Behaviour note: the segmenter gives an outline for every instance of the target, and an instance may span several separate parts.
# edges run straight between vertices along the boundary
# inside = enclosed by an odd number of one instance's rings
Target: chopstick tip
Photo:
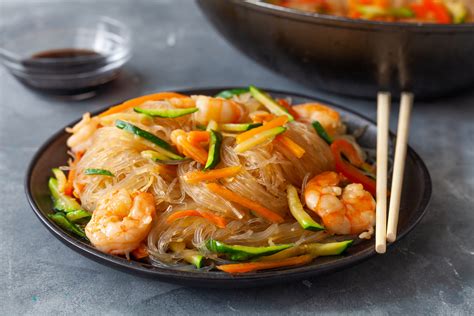
[[[386,251],[386,245],[384,244],[379,244],[377,245],[376,245],[375,249],[377,253],[382,254],[384,254]]]
[[[396,239],[396,234],[392,233],[387,233],[387,241],[390,242],[394,242]]]

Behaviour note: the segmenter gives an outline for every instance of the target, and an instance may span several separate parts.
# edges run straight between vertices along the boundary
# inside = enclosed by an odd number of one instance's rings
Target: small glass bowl
[[[122,67],[131,57],[130,31],[123,23],[108,17],[98,16],[71,15],[65,16],[57,13],[43,14],[24,17],[19,21],[14,21],[4,26],[1,36],[0,56],[3,64],[14,76],[27,86],[48,94],[70,96],[93,95],[95,90],[116,78],[119,74]],[[92,51],[98,54],[71,58],[31,58],[36,54],[51,51],[66,49],[75,49]]]

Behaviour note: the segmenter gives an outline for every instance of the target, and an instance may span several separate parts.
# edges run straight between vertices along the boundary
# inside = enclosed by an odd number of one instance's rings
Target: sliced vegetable
[[[231,274],[252,272],[255,271],[269,269],[284,267],[300,265],[306,264],[312,261],[313,257],[310,255],[303,255],[296,257],[288,258],[283,260],[275,261],[267,261],[243,263],[231,264],[217,266],[218,269]]]
[[[150,109],[134,108],[134,112],[145,114],[153,117],[168,118],[175,118],[191,114],[198,111],[199,109],[194,107],[193,108],[171,109]]]
[[[58,188],[58,181],[54,178],[50,178],[48,184],[53,200],[54,209],[58,211],[70,212],[82,209],[81,205],[72,197],[66,195],[60,192]]]
[[[289,150],[292,154],[298,158],[300,158],[305,154],[305,150],[300,146],[288,137],[283,135],[276,136],[276,140]]]
[[[260,123],[245,123],[239,124],[233,123],[229,123],[227,124],[220,124],[219,126],[219,130],[223,131],[232,132],[243,132],[262,126],[262,124]]]
[[[215,97],[221,97],[219,98],[229,99],[235,96],[249,92],[249,89],[247,88],[234,88],[236,89],[231,89],[222,91],[218,93]]]
[[[375,180],[365,175],[356,167],[360,167],[364,162],[359,156],[356,150],[351,143],[346,140],[342,139],[336,139],[331,145],[331,150],[334,157],[336,170],[341,173],[353,183],[361,183],[365,190],[369,191],[375,197],[376,189],[376,184]],[[342,155],[343,155],[350,161],[348,162],[343,159]]]
[[[293,108],[289,102],[285,99],[277,99],[277,102],[284,108],[285,108],[288,113],[292,115],[295,120],[297,120],[300,116]]]
[[[142,157],[149,159],[155,162],[160,162],[164,161],[169,160],[169,157],[163,154],[153,150],[145,150],[140,153]]]
[[[103,117],[112,114],[118,113],[126,110],[130,108],[139,106],[144,103],[148,101],[157,101],[166,99],[177,98],[187,98],[187,96],[180,94],[172,92],[163,92],[159,93],[153,94],[143,96],[129,100],[121,104],[114,106],[103,112],[98,117]]]
[[[252,129],[237,136],[236,139],[237,144],[239,144],[246,140],[247,140],[258,134],[271,129],[277,127],[283,126],[288,120],[289,119],[285,116],[280,116],[270,121],[262,126]]]
[[[58,168],[53,168],[52,171],[54,175],[57,180],[58,191],[62,193],[64,193],[65,190],[67,185],[67,178],[64,173],[63,171]]]
[[[250,200],[240,195],[235,193],[216,183],[208,183],[207,188],[213,192],[230,201],[236,203],[249,209],[253,211],[262,217],[272,222],[280,223],[284,221],[283,217],[256,202]]]
[[[192,216],[202,217],[213,223],[215,225],[220,228],[225,228],[227,224],[227,222],[225,218],[214,214],[210,212],[194,210],[183,210],[181,211],[177,211],[170,215],[167,219],[167,223],[171,223],[181,218]]]
[[[73,186],[76,174],[75,167],[79,161],[82,157],[83,153],[81,152],[77,152],[74,159],[70,164],[70,168],[71,168],[68,173],[66,187],[65,185],[64,193],[69,196],[73,196],[74,186]]]
[[[89,175],[98,175],[109,176],[114,177],[114,174],[108,170],[104,169],[90,168],[88,168],[84,170],[84,174]]]
[[[270,246],[257,247],[237,245],[229,245],[222,242],[215,240],[211,239],[207,241],[206,246],[210,251],[223,254],[227,254],[230,260],[237,261],[242,261],[247,260],[258,257],[263,256],[271,255],[283,250],[287,249],[293,246],[293,244],[286,244]]]
[[[206,131],[191,131],[187,133],[187,138],[190,143],[195,146],[200,145],[203,143],[208,143],[210,139],[210,132]]]
[[[458,0],[448,0],[450,1],[445,1],[445,4],[451,15],[453,20],[453,23],[458,24],[464,23],[467,17],[468,13],[468,11],[465,5],[462,1]]]
[[[67,219],[74,223],[81,223],[88,222],[90,219],[92,215],[92,214],[82,209],[74,211],[73,211],[66,213],[66,215]]]
[[[415,17],[415,14],[410,8],[406,7],[395,7],[389,9],[389,14],[397,18],[411,18]]]
[[[324,230],[324,226],[316,222],[309,214],[305,212],[301,203],[300,198],[296,189],[293,185],[289,184],[287,188],[287,195],[288,203],[290,211],[293,216],[298,222],[303,229],[315,231]]]
[[[210,120],[206,128],[206,131],[214,130],[217,131],[219,130],[219,126],[217,122],[213,120]]]
[[[182,255],[184,260],[196,266],[196,268],[200,268],[202,267],[202,263],[204,258],[198,251],[186,249],[186,246],[184,242],[170,242],[169,247],[173,252],[178,253]]]
[[[282,106],[266,93],[256,87],[251,85],[249,88],[250,92],[255,99],[261,103],[272,113],[279,116],[283,115],[287,116],[289,121],[293,121],[294,117]]]
[[[208,152],[200,146],[191,144],[185,137],[184,137],[179,140],[181,147],[182,152],[185,156],[189,157],[203,165],[205,165],[207,161],[208,157]]]
[[[275,128],[262,132],[241,143],[237,145],[234,149],[235,152],[240,153],[244,152],[273,138],[278,135],[281,134],[286,131],[286,128],[282,127],[275,127]]]
[[[325,143],[331,144],[333,141],[332,137],[329,136],[322,125],[321,125],[319,121],[313,121],[312,124],[313,127],[316,131],[320,138],[327,142]]]
[[[205,170],[213,169],[214,167],[218,165],[221,159],[220,156],[221,146],[223,137],[222,136],[219,132],[212,130],[210,130],[210,136],[209,147],[208,156],[204,169]]]
[[[48,214],[48,217],[54,221],[59,227],[82,238],[87,239],[87,237],[82,229],[78,226],[70,222],[63,213],[59,212],[52,214]]]
[[[185,158],[184,157],[177,155],[174,151],[173,147],[165,141],[155,135],[136,126],[127,122],[121,120],[117,120],[115,124],[117,128],[122,129],[133,134],[143,138],[151,142],[159,147],[163,149],[163,153],[171,159],[177,160]]]
[[[241,171],[242,166],[232,166],[223,168],[206,171],[193,171],[188,173],[184,175],[184,180],[189,183],[194,183],[192,184],[199,183],[205,181],[213,181],[218,179],[223,178],[233,177]]]
[[[390,12],[386,9],[376,5],[359,5],[357,8],[358,12],[362,15],[360,16],[367,19],[374,19],[372,18],[387,16]]]
[[[325,243],[317,243],[305,244],[293,247],[282,251],[273,255],[265,257],[260,258],[259,261],[271,261],[282,260],[287,258],[301,255],[305,254],[309,254],[315,257],[324,256],[339,255],[343,253],[353,242],[351,239],[346,241]]]

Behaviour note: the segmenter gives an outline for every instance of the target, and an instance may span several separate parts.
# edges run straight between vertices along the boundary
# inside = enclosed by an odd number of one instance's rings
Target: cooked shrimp
[[[237,123],[241,121],[244,116],[246,112],[245,107],[231,100],[227,100],[222,98],[215,98],[204,96],[193,96],[193,98],[199,111],[193,114],[195,121],[200,124],[207,125],[212,119],[218,123]]]
[[[300,120],[317,121],[323,126],[326,131],[330,136],[334,136],[344,134],[346,129],[345,125],[342,122],[339,113],[333,109],[327,106],[317,103],[305,103],[307,104],[296,105],[292,108],[300,115]]]
[[[92,136],[97,129],[100,123],[99,117],[92,117],[91,119],[90,113],[85,113],[83,116],[81,121],[71,128],[67,128],[66,131],[73,134],[67,139],[67,144],[71,149],[74,153],[86,151],[88,147],[92,144]]]
[[[339,186],[341,181],[341,176],[334,172],[325,172],[316,176],[308,182],[304,193],[306,205],[315,212],[322,218],[324,225],[329,232],[337,234],[357,234],[371,229],[375,223],[375,202],[372,196],[369,192],[364,190],[362,184],[349,184],[343,189]]]
[[[124,189],[112,193],[110,197],[100,201],[90,220],[85,229],[86,235],[94,246],[103,252],[113,254],[127,254],[138,247],[143,240],[147,237],[152,225],[152,220],[155,214],[155,206],[153,194],[147,193],[140,193],[133,197]]]

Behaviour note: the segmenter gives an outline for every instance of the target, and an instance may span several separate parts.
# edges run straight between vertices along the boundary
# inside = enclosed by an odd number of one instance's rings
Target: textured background
[[[264,69],[238,54],[210,28],[192,0],[121,1],[50,1],[0,0],[0,24],[20,18],[29,11],[40,13],[49,10],[72,11],[78,14],[97,12],[118,18],[129,25],[134,31],[134,55],[121,79],[94,99],[80,102],[68,102],[37,95],[26,89],[0,67],[0,314],[132,314],[301,314],[319,312],[333,314],[351,312],[361,314],[474,314],[474,256],[473,239],[474,204],[474,92],[425,104],[418,102],[414,109],[410,143],[425,160],[433,179],[433,197],[427,215],[413,232],[385,255],[376,257],[350,269],[315,279],[272,287],[241,290],[210,290],[189,288],[143,279],[115,271],[87,259],[68,249],[48,233],[35,217],[26,202],[23,186],[25,168],[34,152],[48,136],[86,111],[91,111],[129,97],[163,89],[195,87],[256,84],[277,89],[290,90],[326,98],[353,108],[375,119],[374,102],[347,99],[305,89]],[[394,111],[392,125],[396,118]]]

